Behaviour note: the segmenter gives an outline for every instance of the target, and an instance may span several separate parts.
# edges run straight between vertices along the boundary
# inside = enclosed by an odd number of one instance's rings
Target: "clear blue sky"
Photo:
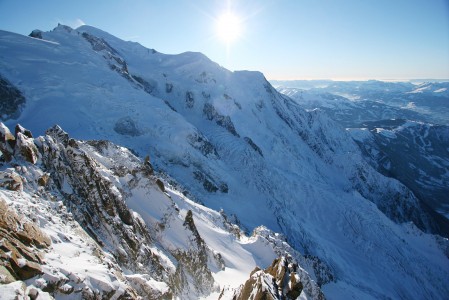
[[[45,0],[35,1],[13,0],[0,0],[0,29],[28,35],[33,29],[50,30],[60,23],[75,27],[83,23],[97,27],[123,39],[135,41],[164,53],[180,53],[186,51],[199,51],[230,70],[260,70],[270,79],[376,79],[449,78],[449,0],[236,0],[232,1],[218,0],[77,0]],[[225,43],[216,37],[215,21],[228,7],[242,19],[242,36],[227,49]]]

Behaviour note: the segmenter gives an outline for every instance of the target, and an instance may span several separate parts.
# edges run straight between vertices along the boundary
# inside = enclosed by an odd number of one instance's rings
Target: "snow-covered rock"
[[[256,268],[251,272],[250,277],[236,292],[233,299],[239,300],[250,299],[308,299],[325,299],[325,297],[317,287],[311,284],[308,281],[304,282],[301,275],[304,271],[294,263],[290,262],[288,258],[284,257],[279,258],[274,260],[272,264],[264,270]]]
[[[176,298],[193,299],[200,297],[216,298],[219,294],[230,295],[243,283],[250,270],[259,265],[266,267],[275,256],[275,245],[280,239],[274,238],[272,243],[260,243],[261,235],[255,233],[252,237],[248,237],[235,225],[230,223],[224,214],[206,208],[189,200],[178,191],[156,176],[148,160],[142,161],[125,148],[117,146],[107,141],[84,141],[74,140],[58,126],[50,128],[45,136],[33,138],[30,132],[18,125],[17,135],[23,135],[23,144],[32,145],[37,149],[37,161],[30,161],[16,151],[10,162],[2,161],[0,169],[0,175],[12,174],[21,180],[21,189],[16,189],[14,185],[2,185],[0,191],[0,257],[2,265],[0,269],[1,290],[3,294],[40,295],[37,299],[63,298],[78,299],[168,299]],[[319,291],[318,286],[304,269],[304,278]],[[297,255],[288,244],[284,242],[285,255]]]

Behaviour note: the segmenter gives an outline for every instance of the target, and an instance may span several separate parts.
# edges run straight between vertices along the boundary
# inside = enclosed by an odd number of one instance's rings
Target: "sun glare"
[[[226,12],[219,17],[216,22],[216,28],[218,37],[228,45],[232,43],[240,37],[241,33],[241,22],[238,16],[237,16],[231,12]]]

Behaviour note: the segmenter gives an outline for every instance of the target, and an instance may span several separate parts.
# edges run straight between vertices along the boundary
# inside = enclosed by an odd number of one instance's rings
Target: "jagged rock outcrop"
[[[4,171],[0,171],[0,187],[5,188],[9,190],[16,191],[21,191],[23,188],[23,181],[21,177],[14,169],[10,168]]]
[[[15,138],[11,133],[9,129],[2,123],[0,123],[0,150],[2,154],[0,158],[8,162],[12,160],[15,144]]]
[[[42,39],[42,31],[38,29],[36,29],[32,31],[29,35],[31,37],[35,38]]]
[[[251,138],[247,137],[244,137],[244,139],[251,147],[251,148],[261,156],[263,157],[263,155],[262,151],[258,145],[254,143],[254,142]]]
[[[189,281],[193,281],[193,288],[196,289],[198,294],[207,294],[207,292],[213,289],[214,279],[208,267],[208,249],[206,244],[199,234],[194,222],[191,210],[188,210],[183,226],[191,233],[190,242],[190,249],[187,251],[176,251],[175,256],[178,260],[178,264],[174,280],[177,288],[180,291],[186,290],[186,286],[188,285]]]
[[[212,158],[217,158],[219,157],[218,153],[213,144],[209,141],[208,141],[206,137],[199,133],[194,133],[196,134],[188,135],[187,139],[190,145],[199,150],[204,156]]]
[[[269,300],[284,299],[297,299],[301,296],[310,299],[324,300],[325,298],[323,294],[317,289],[312,295],[306,291],[299,275],[298,272],[303,272],[297,264],[291,262],[289,258],[285,257],[281,257],[274,260],[271,266],[263,270],[257,267],[251,272],[250,277],[235,295],[234,294],[233,300],[244,300],[249,299],[254,300],[265,299]]]
[[[68,200],[66,204],[77,219],[100,245],[105,245],[107,249],[113,253],[120,264],[136,272],[149,269],[154,270],[154,274],[160,274],[159,280],[163,278],[165,272],[157,262],[149,248],[153,241],[149,235],[145,224],[139,219],[134,217],[126,205],[120,192],[113,186],[111,182],[102,176],[97,162],[87,155],[79,146],[78,142],[72,139],[67,140],[67,135],[60,127],[54,127],[47,131],[47,136],[39,139],[39,149],[42,154],[42,161],[48,172],[52,174],[52,179]],[[67,146],[62,146],[65,141]]]
[[[20,216],[14,209],[9,208],[6,202],[0,197],[0,283],[4,284],[19,280],[26,280],[42,273],[42,267],[44,254],[44,250],[51,245],[51,241],[47,235],[41,231],[38,225],[28,220],[24,216]]]
[[[263,241],[272,245],[274,251],[278,257],[287,257],[290,263],[301,266],[301,268],[297,268],[297,274],[299,275],[304,287],[308,294],[317,294],[320,286],[336,281],[336,276],[334,271],[325,263],[316,256],[308,255],[303,255],[291,247],[287,242],[286,238],[281,234],[273,232],[264,226],[259,226],[253,230],[252,236],[256,236]]]
[[[88,243],[92,254],[114,273],[118,280],[115,285],[100,281],[100,289],[84,284],[82,278],[89,275],[69,275],[70,271],[53,265],[45,267],[45,253],[62,243],[70,243],[73,237],[60,233],[50,238],[39,229],[39,225],[22,218],[9,208],[7,202],[0,198],[0,236],[1,280],[5,283],[34,278],[37,288],[53,295],[78,293],[84,299],[136,299],[139,295],[147,299],[168,299],[183,295],[193,299],[201,295],[207,295],[216,288],[208,263],[217,264],[217,260],[224,264],[219,253],[212,252],[201,237],[195,225],[192,212],[188,211],[182,222],[178,210],[169,196],[161,179],[156,177],[148,157],[143,163],[125,149],[104,141],[83,142],[74,140],[57,125],[47,130],[46,135],[34,139],[31,133],[20,125],[16,125],[16,137],[12,136],[8,128],[0,123],[3,153],[9,154],[8,160],[24,167],[0,169],[0,187],[10,191],[26,193],[33,190],[39,191],[36,197],[42,198],[42,204],[50,205],[47,209],[64,213],[56,218],[67,218],[67,225],[77,229],[77,235],[83,236],[78,244]],[[133,190],[143,190],[150,194],[158,191],[161,203],[153,203],[157,206],[166,206],[168,215],[156,222],[154,228],[149,227],[149,223],[129,209],[125,199],[133,196]],[[186,244],[158,249],[160,240],[171,226],[182,226],[186,239]],[[123,275],[120,268],[130,271],[136,275]],[[53,201],[62,200],[54,207],[44,199]],[[106,153],[110,156],[97,161],[92,154],[97,158]],[[112,182],[113,177],[124,182],[118,185]],[[27,293],[28,289],[25,284],[23,291]],[[105,176],[108,171],[112,176]]]
[[[211,121],[213,120],[217,123],[216,124],[224,128],[228,131],[235,136],[239,137],[240,136],[237,132],[233,123],[230,117],[222,115],[217,111],[213,105],[209,103],[205,103],[203,107],[203,113],[206,118],[207,119]]]
[[[228,188],[227,184],[223,182],[217,183],[215,179],[214,179],[210,176],[200,171],[195,171],[193,174],[194,178],[202,183],[205,190],[213,193],[219,191],[223,193],[227,193],[228,192]]]

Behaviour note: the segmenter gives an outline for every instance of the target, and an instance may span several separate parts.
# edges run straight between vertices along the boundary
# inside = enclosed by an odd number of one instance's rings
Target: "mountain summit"
[[[153,168],[186,196],[216,211],[221,211],[231,223],[239,224],[248,233],[262,224],[271,231],[282,233],[292,250],[307,258],[310,276],[328,299],[429,298],[443,299],[449,292],[445,282],[449,278],[448,241],[448,225],[423,206],[410,190],[399,182],[381,175],[364,158],[359,148],[348,133],[320,110],[306,111],[288,97],[277,92],[259,72],[240,71],[230,72],[199,53],[188,52],[177,55],[166,55],[132,42],[126,42],[96,28],[85,26],[75,29],[61,25],[50,32],[33,31],[32,38],[0,30],[0,78],[11,110],[1,118],[10,129],[18,123],[40,135],[57,123],[76,140],[107,140],[127,148],[141,157],[149,156]],[[191,297],[204,296],[214,291],[214,284],[224,280],[220,270],[211,271],[210,254],[204,255],[201,228],[197,235],[190,214],[185,210],[180,214],[185,222],[177,225],[190,233],[171,236],[167,242],[176,246],[187,238],[198,257],[197,263],[184,265],[187,274],[203,272],[202,284],[187,284]],[[284,257],[269,269],[275,254],[264,260],[263,247],[255,244],[243,247],[252,254],[260,269],[254,272],[244,287],[260,288],[256,283],[266,280],[274,270],[284,270],[291,278],[295,268]],[[88,151],[103,164],[122,159],[120,154],[109,149],[94,150],[97,145],[80,141],[82,151]],[[134,212],[141,215],[146,226],[154,229],[155,223],[149,221],[157,208],[131,201],[126,203]],[[221,253],[224,268],[233,268],[233,263],[224,252],[225,237],[215,234],[209,248]],[[69,197],[75,197],[80,204],[89,193],[79,193],[61,179],[59,187]],[[107,170],[98,172],[110,179],[103,192],[111,194],[123,179],[110,177]],[[118,259],[121,251],[109,248],[106,236],[104,249]],[[59,168],[46,166],[53,179],[59,178]],[[186,291],[183,286],[169,290],[180,297]],[[126,224],[135,222],[126,216],[121,220]],[[171,253],[179,264],[184,258]],[[154,280],[165,282],[162,274]],[[107,208],[115,212],[117,203]],[[8,152],[2,148],[4,161]],[[66,205],[76,213],[76,206]],[[1,168],[10,168],[10,161]]]

